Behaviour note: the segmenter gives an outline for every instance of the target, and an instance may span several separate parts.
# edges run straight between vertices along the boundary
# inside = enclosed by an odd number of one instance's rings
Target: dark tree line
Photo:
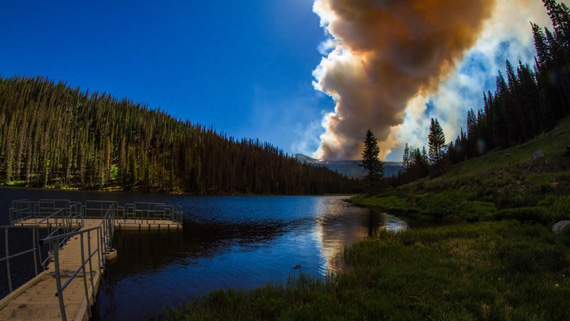
[[[396,186],[403,184],[428,176],[430,172],[430,164],[428,155],[424,146],[420,152],[419,148],[414,149],[410,149],[406,143],[403,156],[403,167],[402,171],[398,173],[398,176],[391,179],[391,184]]]
[[[270,144],[252,140],[238,140],[197,124],[178,120],[159,110],[154,110],[126,99],[119,100],[106,93],[91,93],[43,78],[15,77],[0,80],[0,179],[4,182],[39,187],[48,186],[154,192],[174,192],[207,194],[230,193],[279,194],[305,194],[344,193],[358,191],[360,183],[324,168],[301,163]]]
[[[428,136],[428,153],[424,146],[420,152],[420,148],[410,149],[407,143],[406,143],[403,155],[402,171],[398,172],[398,176],[389,179],[389,184],[395,186],[403,184],[420,179],[429,175],[436,176],[441,175],[447,165],[445,138],[443,131],[437,119],[432,118],[431,121]]]
[[[553,31],[531,23],[536,50],[535,65],[533,69],[519,62],[516,67],[507,59],[506,64],[506,79],[501,72],[497,78],[495,93],[488,92],[484,94],[484,105],[482,109],[468,111],[467,116],[466,132],[462,130],[456,140],[449,145],[448,152],[449,161],[455,163],[484,154],[488,150],[495,148],[505,148],[525,142],[543,132],[553,128],[560,119],[570,114],[570,10],[565,4],[550,0],[542,0],[553,24]]]

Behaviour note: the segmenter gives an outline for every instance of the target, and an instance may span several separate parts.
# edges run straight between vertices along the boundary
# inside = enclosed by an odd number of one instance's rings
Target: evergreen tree
[[[549,46],[546,40],[546,37],[542,29],[539,25],[532,23],[531,25],[532,27],[535,47],[537,54],[537,67],[539,70],[539,72],[543,72],[546,67],[551,63],[551,57],[549,51]]]
[[[476,131],[477,123],[477,119],[475,115],[474,109],[470,109],[467,114],[467,131],[468,139],[471,140],[476,140],[477,136]]]
[[[403,169],[405,170],[409,167],[410,163],[410,154],[409,150],[408,143],[406,143],[403,155]]]
[[[364,150],[362,153],[362,163],[358,164],[368,171],[367,177],[368,187],[371,193],[377,185],[384,174],[383,162],[379,158],[380,148],[378,147],[377,140],[371,130],[368,130],[364,142]]]
[[[445,137],[442,129],[437,119],[432,118],[428,136],[429,160],[430,164],[435,165],[443,159],[445,143]]]

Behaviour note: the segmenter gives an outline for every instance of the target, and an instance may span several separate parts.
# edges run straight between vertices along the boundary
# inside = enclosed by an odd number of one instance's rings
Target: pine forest
[[[5,184],[35,187],[71,188],[122,191],[159,192],[205,194],[278,194],[282,195],[303,194],[343,193],[358,191],[360,183],[324,168],[301,163],[270,144],[246,139],[238,140],[205,127],[176,119],[165,113],[125,99],[120,100],[108,94],[92,93],[41,77],[15,77],[0,79],[0,180]]]

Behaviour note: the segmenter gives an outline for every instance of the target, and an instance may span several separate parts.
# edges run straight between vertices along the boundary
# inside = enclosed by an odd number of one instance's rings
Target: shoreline
[[[91,192],[115,194],[161,195],[184,196],[324,196],[342,196],[351,197],[355,194],[334,194],[330,193],[318,194],[259,194],[237,193],[229,193],[209,194],[173,192],[172,193],[164,192],[148,192],[133,190],[135,191],[111,190],[68,188],[46,187],[35,187],[19,186],[4,184],[0,184],[0,189],[17,189],[34,190],[55,191],[66,192],[64,191],[79,192]]]

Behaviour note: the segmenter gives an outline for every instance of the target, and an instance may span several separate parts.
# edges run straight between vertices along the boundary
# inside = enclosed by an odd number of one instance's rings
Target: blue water
[[[407,227],[406,223],[395,217],[356,207],[344,202],[345,197],[333,196],[193,196],[53,191],[12,189],[0,189],[0,209],[6,209],[0,219],[0,224],[7,224],[7,209],[12,199],[64,198],[74,200],[100,199],[117,200],[119,204],[136,201],[150,201],[180,204],[184,212],[184,230],[177,232],[158,232],[118,231],[114,237],[114,246],[118,252],[118,259],[108,264],[94,308],[95,320],[139,320],[152,315],[160,315],[164,306],[169,305],[175,306],[216,289],[234,288],[245,289],[272,283],[283,283],[290,274],[299,274],[293,267],[301,264],[302,272],[317,277],[324,276],[328,273],[343,270],[342,254],[344,247],[378,233],[380,229],[398,230]]]

